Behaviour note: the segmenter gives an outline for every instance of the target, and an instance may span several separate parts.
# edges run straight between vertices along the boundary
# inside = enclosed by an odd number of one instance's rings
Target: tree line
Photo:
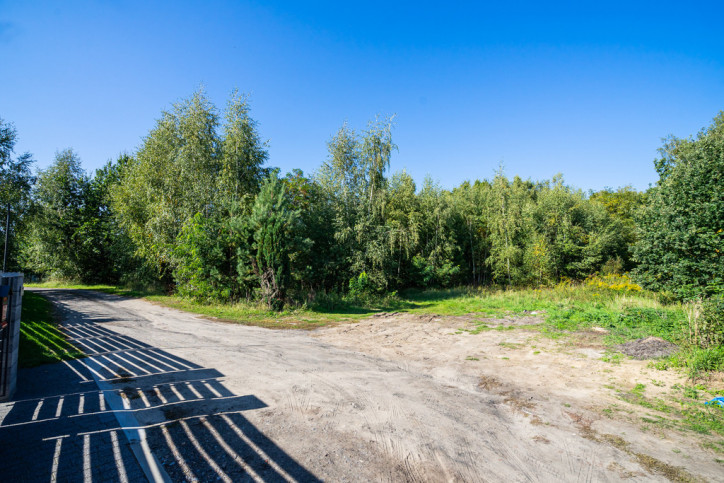
[[[235,92],[221,111],[200,91],[164,111],[135,153],[122,155],[90,175],[83,170],[79,157],[71,148],[57,153],[52,166],[32,174],[30,154],[14,155],[17,133],[12,125],[0,120],[0,197],[7,219],[2,234],[8,233],[8,267],[35,277],[110,283],[159,283],[181,295],[202,300],[260,300],[277,309],[290,302],[309,300],[321,293],[376,294],[411,288],[445,287],[464,284],[509,286],[554,284],[562,279],[580,280],[594,273],[631,273],[646,288],[668,291],[681,298],[718,293],[724,285],[724,112],[694,139],[667,139],[655,164],[660,180],[644,193],[628,187],[587,193],[568,186],[560,175],[544,182],[510,178],[500,169],[492,177],[444,189],[428,176],[419,187],[407,172],[388,173],[394,150],[392,119],[378,117],[359,133],[345,123],[328,142],[328,157],[312,176],[297,170],[284,174],[267,166],[269,156],[246,97]]]

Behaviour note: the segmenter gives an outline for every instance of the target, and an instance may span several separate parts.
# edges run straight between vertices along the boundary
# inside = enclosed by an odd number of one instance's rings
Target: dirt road
[[[457,330],[465,320],[386,316],[311,332],[270,330],[213,321],[141,301],[85,291],[38,290],[59,307],[68,335],[92,357],[70,363],[78,377],[93,378],[109,398],[121,396],[120,422],[130,427],[137,423],[161,474],[173,480],[278,481],[617,481],[625,477],[637,481],[661,481],[674,474],[720,481],[724,469],[690,440],[670,435],[666,438],[599,416],[608,396],[600,386],[601,380],[631,379],[631,371],[646,371],[645,363],[635,361],[617,366],[601,362],[596,347],[566,347],[522,329],[471,334]],[[683,472],[666,473],[679,467]]]

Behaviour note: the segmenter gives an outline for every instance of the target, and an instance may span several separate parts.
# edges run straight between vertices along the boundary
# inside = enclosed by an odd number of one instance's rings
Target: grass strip
[[[60,330],[52,315],[52,304],[42,296],[25,290],[22,301],[22,306],[18,360],[19,366],[25,368],[34,367],[44,364],[84,357],[83,352],[68,342],[65,334]]]

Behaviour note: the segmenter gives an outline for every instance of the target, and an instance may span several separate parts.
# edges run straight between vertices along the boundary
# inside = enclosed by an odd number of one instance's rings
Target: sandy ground
[[[601,335],[593,332],[574,344],[549,339],[525,328],[472,334],[458,329],[473,327],[465,317],[386,315],[309,332],[270,330],[212,321],[141,301],[82,291],[42,290],[59,308],[71,336],[108,371],[98,376],[116,385],[128,400],[139,423],[146,428],[151,449],[172,480],[200,480],[451,481],[666,481],[664,464],[706,481],[724,481],[724,467],[715,461],[716,455],[700,446],[701,439],[685,433],[641,426],[635,406],[620,412],[603,410],[623,403],[616,393],[655,378],[660,384],[646,390],[665,391],[684,380],[673,372],[648,369],[646,361],[626,360],[617,365],[602,361]],[[540,320],[530,316],[524,320],[489,320],[490,326],[530,324]]]

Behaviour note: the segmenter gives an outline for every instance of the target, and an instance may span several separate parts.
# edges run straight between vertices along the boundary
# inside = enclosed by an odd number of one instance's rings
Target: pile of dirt
[[[628,342],[615,347],[619,352],[639,360],[659,358],[669,356],[678,350],[678,346],[661,338],[655,337],[648,337]]]

